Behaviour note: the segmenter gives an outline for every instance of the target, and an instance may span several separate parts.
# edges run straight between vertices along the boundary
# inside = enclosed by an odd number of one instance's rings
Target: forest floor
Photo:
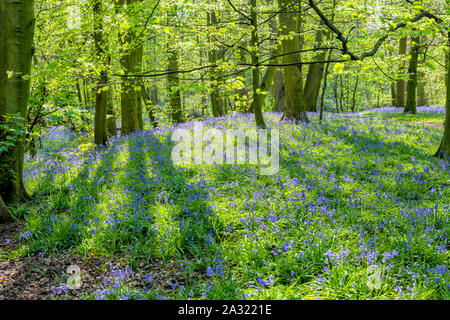
[[[279,114],[265,113],[269,128],[280,130],[280,171],[272,176],[261,176],[257,165],[190,166],[181,167],[173,164],[170,157],[173,143],[169,140],[173,127],[164,127],[113,138],[107,146],[95,149],[85,141],[91,137],[77,137],[61,128],[55,128],[44,137],[44,146],[36,158],[26,160],[24,176],[27,188],[34,196],[32,203],[24,204],[14,211],[21,223],[0,226],[0,299],[321,299],[450,299],[449,244],[450,163],[432,157],[442,134],[443,109],[431,108],[412,116],[384,110],[370,111],[364,114],[328,116],[320,125],[313,115],[309,124],[279,123]],[[204,126],[233,129],[254,127],[252,115],[239,115],[203,121]],[[80,270],[80,289],[67,288],[68,266],[77,266]],[[193,127],[188,122],[183,128]]]

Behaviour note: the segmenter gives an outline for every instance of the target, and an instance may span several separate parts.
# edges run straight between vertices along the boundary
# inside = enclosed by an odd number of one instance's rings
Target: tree
[[[417,102],[416,104],[417,84],[417,72],[419,51],[420,41],[420,37],[413,37],[412,39],[410,55],[410,61],[408,71],[407,94],[407,99],[404,111],[404,113],[416,114],[416,108]]]
[[[211,77],[210,77],[212,89],[211,90],[210,97],[212,113],[214,117],[222,116],[224,113],[224,102],[220,88],[221,81],[220,78],[220,73],[215,70],[211,70]],[[208,51],[208,60],[211,65],[217,65],[218,61],[224,54],[223,50],[215,48],[210,35],[208,35],[208,41],[211,47]],[[207,24],[215,29],[217,29],[218,20],[217,22],[216,12],[212,11],[207,13]]]
[[[301,5],[299,2],[296,7],[293,0],[279,0],[279,14],[281,33],[282,37],[281,41],[282,45],[283,62],[284,64],[283,69],[285,89],[285,107],[282,119],[297,120],[307,120],[306,112],[303,99],[302,68],[300,63],[300,46],[299,35],[301,20],[300,21]]]
[[[444,129],[443,137],[440,145],[435,155],[436,156],[442,158],[446,157],[450,157],[450,27],[446,27],[448,28],[447,39],[448,42],[446,50],[446,69],[447,67],[446,76],[446,101],[445,103],[446,113]]]
[[[404,108],[405,96],[405,83],[404,79],[400,78],[402,79],[397,80],[397,84],[396,103],[396,107],[400,108]],[[398,52],[399,56],[404,56],[406,53],[407,42],[407,38],[403,36],[400,40],[399,45],[399,50]],[[403,65],[401,65],[400,68],[400,76],[403,77],[404,71]]]
[[[121,86],[121,134],[128,134],[140,129],[140,122],[138,112],[138,106],[137,79],[129,75],[138,71],[140,64],[139,60],[140,54],[139,56],[140,45],[139,47],[136,31],[130,20],[129,25],[119,30],[120,54],[120,64],[122,68],[124,77],[122,79],[123,82]],[[118,0],[116,6],[116,12],[120,14],[120,8],[126,5],[131,6],[142,0]],[[126,14],[123,12],[124,19],[128,19]]]
[[[0,151],[0,223],[14,220],[6,205],[15,205],[19,200],[28,198],[23,182],[24,141],[25,121],[27,114],[27,107],[30,90],[30,81],[32,57],[34,49],[33,42],[35,21],[34,14],[34,0],[17,0],[13,1],[0,1],[0,125],[8,125],[8,118],[14,120],[14,125],[11,129],[15,134],[13,145],[7,145],[7,149]],[[8,135],[1,135],[0,142],[4,143]]]
[[[251,37],[250,45],[251,47],[251,62],[253,66],[252,71],[253,104],[253,109],[255,117],[256,126],[261,127],[265,127],[264,119],[262,113],[262,92],[260,86],[259,54],[258,26],[257,13],[257,0],[250,0],[250,6],[251,10],[250,15]]]
[[[103,30],[103,23],[102,0],[94,0],[93,4],[94,24],[94,35],[95,49],[100,65],[99,64],[100,74],[96,88],[95,116],[94,125],[94,140],[95,144],[100,145],[105,144],[107,140],[107,113],[109,93],[107,69],[109,62],[109,56],[104,52],[105,44]]]
[[[308,74],[307,74],[304,91],[304,98],[307,111],[315,112],[320,89],[321,82],[324,69],[324,63],[317,63],[309,66]],[[315,48],[321,47],[322,43],[323,32],[320,28],[316,33],[315,44]],[[316,61],[324,61],[325,59],[326,51],[320,51],[316,57]]]
[[[177,76],[178,66],[178,52],[177,48],[173,48],[172,44],[168,43],[167,48],[168,57],[167,78],[167,86],[169,101],[169,106],[172,118],[172,120],[176,123],[182,122],[182,113],[181,96],[179,88],[180,84],[178,74]]]

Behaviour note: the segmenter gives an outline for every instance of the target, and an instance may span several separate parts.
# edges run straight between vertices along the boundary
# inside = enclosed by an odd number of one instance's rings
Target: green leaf
[[[333,67],[333,71],[336,73],[341,74],[345,67],[345,64],[341,63],[336,63]]]

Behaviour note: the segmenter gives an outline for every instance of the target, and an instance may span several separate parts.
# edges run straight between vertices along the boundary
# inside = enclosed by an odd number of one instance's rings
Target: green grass
[[[392,112],[380,113],[372,112],[374,113],[368,112],[363,114],[364,117],[371,117],[385,119],[394,120],[404,122],[414,122],[438,124],[443,124],[446,116],[442,113],[423,112],[415,114],[405,114],[400,111],[398,112]]]

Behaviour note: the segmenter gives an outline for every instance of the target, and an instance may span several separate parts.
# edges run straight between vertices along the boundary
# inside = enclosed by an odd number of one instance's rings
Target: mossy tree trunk
[[[33,51],[33,44],[35,20],[34,15],[34,0],[1,0],[0,5],[0,123],[5,124],[8,117],[14,117],[13,124],[18,133],[17,138],[12,146],[6,151],[1,151],[0,156],[0,222],[8,222],[14,220],[6,205],[15,205],[19,200],[28,199],[29,197],[24,188],[23,180],[24,142],[28,100],[30,92],[30,79]]]
[[[417,74],[418,60],[420,44],[420,38],[415,36],[412,40],[410,52],[410,59],[408,71],[407,94],[407,99],[404,111],[404,113],[416,114],[416,109],[417,101],[416,103],[417,85]]]
[[[282,119],[297,120],[307,121],[306,112],[303,99],[302,70],[301,64],[295,64],[300,62],[300,40],[298,34],[300,30],[301,3],[294,5],[294,0],[278,0],[280,14],[279,14],[281,33],[283,37],[282,42],[282,46],[283,62],[285,65],[283,69],[285,88],[285,108]],[[290,35],[293,33],[297,34],[294,36]]]

